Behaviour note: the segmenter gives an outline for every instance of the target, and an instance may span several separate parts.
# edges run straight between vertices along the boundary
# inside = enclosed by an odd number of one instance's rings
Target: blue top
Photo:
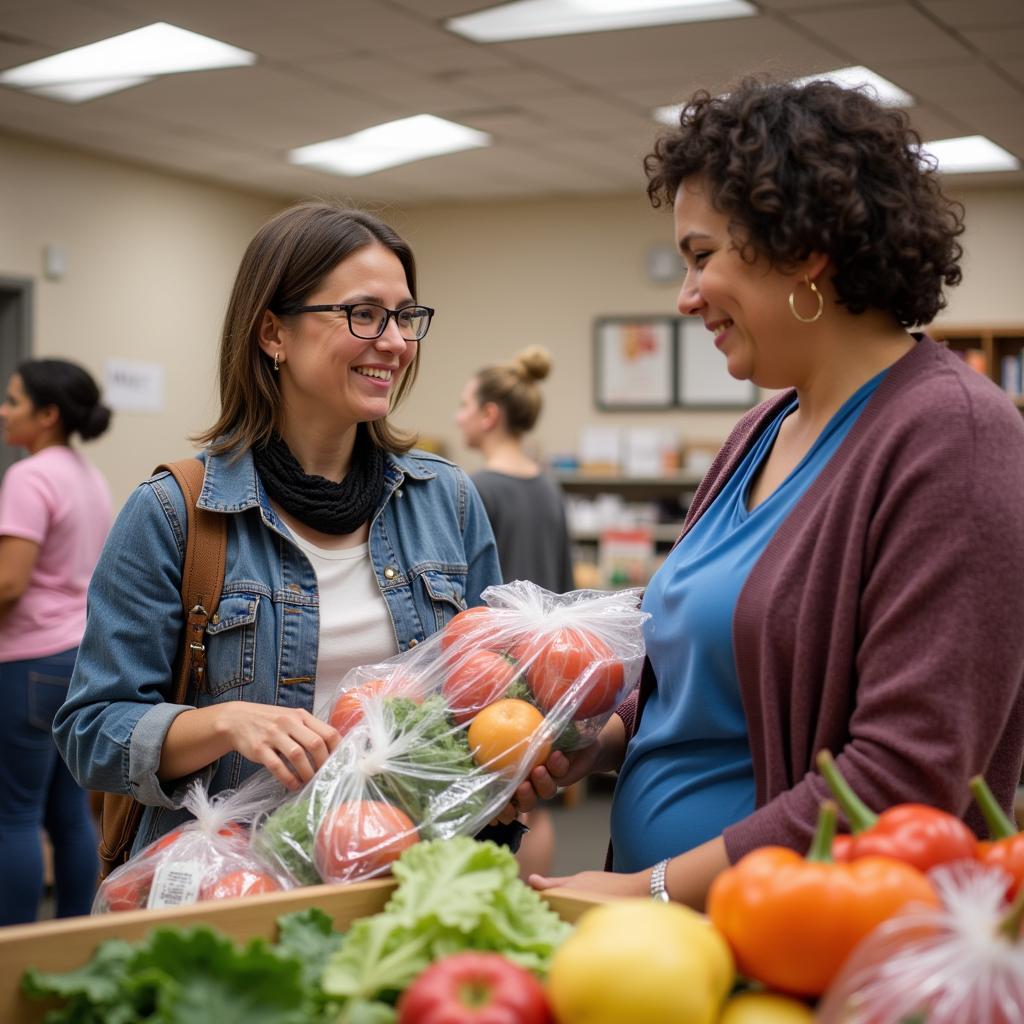
[[[135,489],[116,519],[88,590],[88,618],[68,694],[53,723],[54,738],[73,775],[84,788],[132,795],[146,806],[133,853],[190,816],[181,807],[187,785],[196,776],[208,781],[211,794],[237,786],[258,767],[234,751],[195,776],[163,784],[157,777],[161,749],[171,722],[187,708],[241,700],[312,710],[317,669],[319,596],[315,571],[272,506],[255,469],[250,451],[233,460],[231,454],[205,455],[205,478],[198,505],[228,516],[226,568],[221,601],[207,632],[207,678],[201,693],[190,692],[187,704],[174,703],[173,667],[184,624],[180,587],[187,521],[183,495],[169,472],[160,473]],[[385,493],[369,524],[369,554],[402,652],[438,630],[464,607],[480,604],[482,590],[501,581],[495,543],[482,502],[467,476],[451,463],[427,452],[413,451],[403,455],[385,454]]]
[[[751,511],[747,508],[752,483],[772,447],[784,418],[798,406],[795,400],[782,409],[746,455],[715,500],[673,550],[644,593],[643,609],[651,614],[644,627],[647,652],[657,680],[619,774],[612,808],[611,827],[615,871],[635,872],[704,843],[754,811],[755,787],[747,726],[739,688],[732,635],[736,603],[749,574],[776,531],[846,437],[886,371],[864,384],[841,406],[797,466],[768,498]]]

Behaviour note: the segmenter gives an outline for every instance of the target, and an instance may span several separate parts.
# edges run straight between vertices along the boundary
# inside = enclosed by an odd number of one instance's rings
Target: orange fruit
[[[503,699],[495,702],[482,709],[473,719],[468,729],[467,739],[477,765],[510,778],[525,778],[533,768],[545,762],[551,750],[550,740],[543,741],[525,764],[531,740],[546,721],[542,713],[530,703],[517,699]]]

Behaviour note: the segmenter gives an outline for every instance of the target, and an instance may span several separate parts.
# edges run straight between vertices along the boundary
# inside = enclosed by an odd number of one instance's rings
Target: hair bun
[[[545,379],[551,371],[552,361],[550,353],[545,347],[538,345],[530,345],[516,356],[515,363],[525,377],[537,381]]]
[[[77,430],[84,441],[90,440],[100,436],[107,430],[111,419],[111,409],[103,404],[98,402],[87,412]]]

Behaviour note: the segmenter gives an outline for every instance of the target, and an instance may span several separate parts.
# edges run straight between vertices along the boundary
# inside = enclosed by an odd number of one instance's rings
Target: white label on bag
[[[147,904],[148,909],[189,905],[197,902],[200,882],[201,866],[197,861],[177,861],[165,860],[155,872]]]

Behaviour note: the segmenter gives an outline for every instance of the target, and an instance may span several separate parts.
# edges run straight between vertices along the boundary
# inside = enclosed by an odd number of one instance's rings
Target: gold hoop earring
[[[279,353],[275,353],[273,364],[273,368],[275,372],[279,372],[280,368],[279,361]]]
[[[810,289],[817,301],[817,309],[814,315],[809,317],[802,316],[795,308],[795,286],[789,295],[788,300],[789,308],[794,318],[801,323],[809,324],[817,322],[823,314],[824,304],[824,300],[821,292],[817,289],[816,285],[806,274],[803,281]]]

